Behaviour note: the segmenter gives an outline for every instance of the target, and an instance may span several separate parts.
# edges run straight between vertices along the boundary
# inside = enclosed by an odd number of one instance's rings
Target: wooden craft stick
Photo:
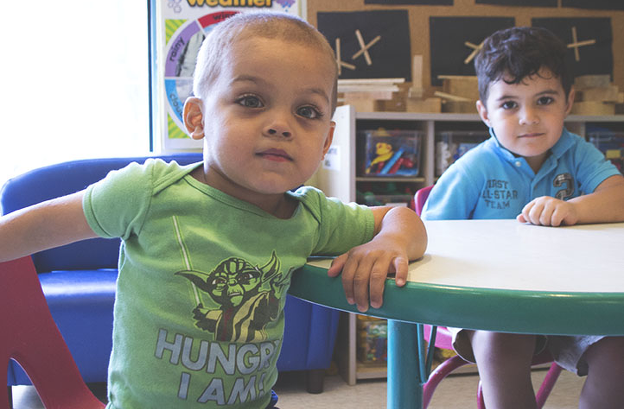
[[[335,42],[336,50],[336,62],[338,65],[338,75],[341,75],[341,68],[344,67],[349,69],[354,70],[356,69],[355,65],[350,64],[345,62],[341,60],[341,45],[340,38],[336,38]]]
[[[464,61],[464,64],[468,64],[477,54],[481,49],[483,46],[483,41],[478,45],[476,45],[466,41],[464,44],[469,47],[474,49]]]
[[[381,36],[375,37],[372,41],[367,44],[366,45],[359,29],[356,29],[355,33],[361,48],[361,49],[352,56],[352,59],[356,59],[363,54],[365,58],[367,65],[372,65],[372,61],[368,52],[368,49],[381,40]]]
[[[423,55],[414,55],[413,59],[412,72],[412,79],[413,87],[420,88],[422,87],[423,59]]]
[[[576,61],[580,61],[580,58],[579,47],[589,45],[595,44],[596,40],[594,39],[582,41],[580,42],[578,41],[576,28],[574,25],[572,28],[572,35],[573,41],[572,43],[567,45],[567,48],[574,48],[574,52],[575,58]]]
[[[359,54],[363,53],[366,61],[367,65],[371,65],[372,63],[365,44],[363,38],[359,29],[356,29],[355,33],[359,44],[360,44],[361,49]],[[357,58],[356,55],[360,56],[357,52],[352,58],[353,59]]]
[[[468,98],[463,97],[450,94],[438,91],[437,91],[433,93],[435,94],[434,95],[451,101],[462,102],[472,102],[472,100]]]

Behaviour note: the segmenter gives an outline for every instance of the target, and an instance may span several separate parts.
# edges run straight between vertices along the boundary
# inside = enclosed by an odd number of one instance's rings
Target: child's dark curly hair
[[[544,68],[549,70],[555,77],[560,79],[566,96],[568,96],[574,79],[565,66],[566,45],[549,30],[538,27],[513,27],[495,32],[484,41],[482,47],[475,60],[475,67],[478,79],[480,99],[486,104],[490,83],[502,79],[509,84],[519,84],[527,77],[539,74],[540,69]]]

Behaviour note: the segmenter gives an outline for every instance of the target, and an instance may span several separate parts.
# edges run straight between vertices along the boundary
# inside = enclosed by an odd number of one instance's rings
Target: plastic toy
[[[375,171],[371,169],[375,168],[378,169],[382,169],[387,161],[392,158],[394,154],[392,145],[388,143],[383,142],[379,142],[374,146],[376,147],[375,151],[377,156],[371,161],[369,165],[366,169],[366,174],[370,174],[372,170],[374,174],[380,171],[379,170]]]

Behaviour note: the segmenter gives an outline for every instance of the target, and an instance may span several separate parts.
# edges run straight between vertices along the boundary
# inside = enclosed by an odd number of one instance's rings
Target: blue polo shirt
[[[524,158],[515,155],[503,147],[490,128],[491,138],[469,151],[446,170],[439,179],[430,194],[423,212],[423,220],[456,219],[506,219],[515,218],[522,210],[525,205],[537,197],[548,196],[566,200],[592,192],[608,177],[620,174],[618,170],[599,150],[579,136],[564,130],[559,140],[551,149],[550,155],[536,174]]]

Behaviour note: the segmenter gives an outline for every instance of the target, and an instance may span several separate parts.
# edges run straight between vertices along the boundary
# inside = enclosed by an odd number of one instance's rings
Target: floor
[[[330,374],[325,379],[324,392],[316,395],[308,394],[305,390],[305,373],[292,372],[283,374],[275,388],[279,396],[278,406],[282,409],[300,408],[381,409],[386,407],[386,382],[382,380],[359,381],[356,386],[348,386],[338,375]],[[475,375],[459,375],[450,377],[440,384],[429,407],[431,409],[469,409],[476,408],[476,389],[479,378]],[[561,409],[576,408],[579,393],[582,386],[583,379],[564,371],[558,381],[544,408],[549,409]],[[14,409],[43,409],[36,393],[32,387],[21,386],[14,388]],[[540,382],[546,374],[545,370],[536,371],[533,378],[536,385]],[[97,396],[104,395],[103,391],[98,391]]]

